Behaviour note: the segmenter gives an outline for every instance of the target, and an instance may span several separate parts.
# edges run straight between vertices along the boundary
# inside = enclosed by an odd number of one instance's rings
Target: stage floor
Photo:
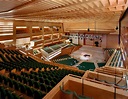
[[[99,63],[100,62],[105,62],[105,54],[102,48],[98,47],[87,46],[83,46],[78,50],[76,51],[71,54],[72,57],[79,60],[80,61],[86,61]]]

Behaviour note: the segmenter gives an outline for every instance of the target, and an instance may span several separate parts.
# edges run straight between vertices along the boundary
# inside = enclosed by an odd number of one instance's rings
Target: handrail
[[[108,60],[105,66],[110,66],[108,65],[112,62],[111,61],[113,58],[116,52],[116,48],[115,50]]]
[[[72,74],[67,75],[69,76],[81,79],[93,82],[100,84],[101,84],[112,87],[124,90],[128,90],[128,88],[122,88],[118,86],[113,84],[109,84],[104,82],[98,81],[93,79],[80,77]]]

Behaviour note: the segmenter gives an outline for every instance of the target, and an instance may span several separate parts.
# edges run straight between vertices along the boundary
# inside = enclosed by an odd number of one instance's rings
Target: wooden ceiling
[[[54,22],[81,21],[81,22],[86,21],[92,21],[109,22],[113,23],[118,22],[119,19],[121,14],[122,14],[127,7],[128,5],[128,0],[0,0],[0,18],[7,18],[15,20],[20,20],[35,21]]]

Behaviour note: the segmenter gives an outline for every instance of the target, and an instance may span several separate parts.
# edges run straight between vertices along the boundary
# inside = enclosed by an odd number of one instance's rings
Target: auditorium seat
[[[105,51],[107,51],[110,56],[114,53],[115,49],[113,48],[106,48]]]
[[[105,66],[106,63],[102,62],[101,63],[97,63],[98,65],[98,67],[102,67]]]
[[[28,86],[27,85],[26,90],[28,96],[33,96],[34,92],[34,90]]]
[[[56,50],[62,47],[58,45],[58,44],[56,45],[49,46],[53,49]]]
[[[50,53],[54,51],[48,47],[44,47],[43,50],[47,52],[48,53]]]
[[[91,69],[92,70],[96,69],[95,68],[95,67],[94,63],[90,62],[83,62],[77,66],[80,70],[86,70],[84,71],[89,70]]]
[[[109,66],[116,67],[120,67],[121,65],[121,51],[120,50],[116,50],[116,51],[113,56],[109,64]]]
[[[76,64],[77,63],[79,62],[75,59],[66,54],[61,56],[60,56],[52,61],[54,61],[54,62],[67,65],[72,66]]]
[[[0,99],[24,99],[20,96],[16,95],[16,93],[11,91],[7,88],[4,88],[4,86],[0,86]]]
[[[41,92],[41,91],[34,90],[34,98],[32,99],[42,99],[42,96],[43,98],[46,94]]]

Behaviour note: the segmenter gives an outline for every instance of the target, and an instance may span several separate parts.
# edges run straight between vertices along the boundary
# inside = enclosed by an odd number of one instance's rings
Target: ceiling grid
[[[56,21],[54,22],[77,21],[83,21],[87,22],[87,20],[101,22],[113,22],[114,24],[117,23],[121,15],[126,9],[128,6],[128,0],[0,0],[0,18],[8,18],[16,20],[19,19],[24,20],[45,21],[52,22]]]

